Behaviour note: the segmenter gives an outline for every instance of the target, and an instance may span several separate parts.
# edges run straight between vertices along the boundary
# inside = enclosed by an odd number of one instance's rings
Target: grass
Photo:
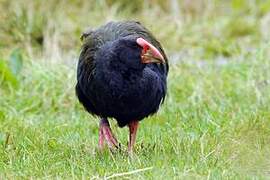
[[[189,6],[184,6],[185,13],[178,16],[182,19],[168,24],[168,19],[174,18],[163,4],[154,7],[149,11],[146,6],[139,13],[136,7],[118,13],[117,8],[126,5],[114,3],[94,5],[93,12],[89,13],[83,6],[72,1],[71,6],[59,1],[64,10],[61,14],[58,10],[52,13],[58,15],[52,20],[45,10],[44,24],[39,22],[41,15],[46,8],[53,6],[53,1],[42,7],[41,2],[28,0],[29,4],[41,8],[36,11],[30,8],[32,14],[21,15],[17,10],[17,18],[25,18],[24,22],[33,22],[37,27],[24,32],[18,21],[7,20],[5,28],[11,27],[12,31],[3,29],[6,38],[1,47],[0,74],[2,73],[0,95],[0,177],[4,179],[39,178],[50,179],[54,178],[83,179],[90,178],[97,179],[101,178],[160,179],[166,178],[187,179],[266,179],[270,172],[270,161],[268,157],[270,152],[270,94],[270,82],[269,39],[262,34],[259,23],[266,15],[267,4],[263,2],[257,8],[252,6],[252,0],[243,7],[247,9],[239,9],[238,3],[243,1],[233,1],[230,16],[221,7],[231,7],[223,1],[208,11],[197,9],[191,11]],[[98,127],[98,118],[88,115],[76,99],[74,89],[76,81],[76,64],[79,51],[79,32],[86,26],[86,18],[92,26],[101,24],[106,20],[128,17],[138,19],[150,27],[165,46],[170,58],[171,68],[168,80],[169,93],[165,102],[158,114],[143,121],[139,129],[135,155],[127,156],[126,147],[128,133],[127,128],[119,129],[115,122],[111,119],[112,128],[122,144],[122,150],[112,153],[108,151],[101,153],[97,150]],[[153,20],[157,14],[163,14],[158,23],[153,24]],[[69,15],[64,24],[60,21],[69,11]],[[30,6],[21,5],[15,8],[24,9]],[[12,8],[5,10],[6,14],[13,13]],[[89,14],[97,19],[87,19]],[[11,33],[20,34],[14,38]],[[108,8],[98,13],[104,6]],[[236,24],[241,24],[241,28],[236,28]],[[18,47],[20,55],[13,57],[18,51]],[[239,13],[244,17],[239,20]],[[43,42],[39,44],[40,37]]]

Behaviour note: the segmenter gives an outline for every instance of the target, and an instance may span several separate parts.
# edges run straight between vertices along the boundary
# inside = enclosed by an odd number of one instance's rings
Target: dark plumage
[[[89,113],[105,118],[111,117],[116,119],[120,127],[126,126],[133,121],[139,121],[148,116],[156,112],[166,96],[166,79],[168,72],[168,65],[167,58],[160,44],[149,31],[138,22],[130,21],[125,22],[111,22],[93,31],[88,31],[82,35],[83,44],[78,63],[76,93],[79,100]],[[161,54],[165,63],[151,63],[155,60],[150,58],[146,54],[142,54],[144,49],[139,45],[142,41],[138,41],[138,38],[145,40],[154,46]],[[143,55],[146,56],[142,61]],[[150,52],[155,52],[154,49]]]

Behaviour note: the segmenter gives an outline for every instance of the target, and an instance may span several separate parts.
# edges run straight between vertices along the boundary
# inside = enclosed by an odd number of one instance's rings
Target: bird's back
[[[98,46],[101,46],[108,42],[116,40],[122,37],[125,37],[130,35],[134,35],[139,36],[143,38],[151,43],[161,52],[164,57],[166,61],[166,67],[168,72],[168,66],[166,54],[165,54],[163,49],[162,49],[161,45],[152,34],[152,33],[138,22],[134,21],[124,21],[122,22],[110,22],[102,26],[95,30],[91,30],[91,29],[87,30],[82,36],[85,40],[84,44],[90,46],[94,44],[98,44]]]

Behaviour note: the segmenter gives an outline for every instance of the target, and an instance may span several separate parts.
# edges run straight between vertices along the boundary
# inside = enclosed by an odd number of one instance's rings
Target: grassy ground
[[[270,43],[267,32],[270,27],[269,1],[208,1],[188,1],[179,1],[180,11],[161,1],[154,1],[155,6],[148,2],[129,5],[123,1],[116,3],[105,1],[91,6],[91,2],[63,1],[49,1],[45,4],[41,1],[26,0],[28,3],[21,4],[16,1],[0,1],[2,13],[0,23],[1,28],[0,57],[0,178],[7,178],[79,178],[113,178],[117,177],[134,179],[162,179],[166,177],[172,178],[205,179],[267,179],[270,175],[270,105]],[[98,128],[98,119],[87,114],[77,100],[74,92],[76,65],[80,45],[79,34],[88,26],[97,26],[109,20],[118,20],[120,19],[136,19],[141,21],[151,29],[165,46],[170,58],[171,69],[168,80],[169,95],[158,114],[142,121],[138,134],[135,154],[131,157],[126,154],[127,128],[119,129],[114,121],[111,121],[113,130],[122,144],[122,151],[111,153],[107,151],[100,153],[97,148]]]

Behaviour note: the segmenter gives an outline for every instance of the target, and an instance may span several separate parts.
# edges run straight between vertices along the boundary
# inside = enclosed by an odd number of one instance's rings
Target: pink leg
[[[99,143],[98,141],[99,145],[99,149],[102,150],[103,150],[104,146],[104,137],[103,130],[101,125],[100,123],[99,134]]]
[[[105,139],[109,147],[110,148],[114,148],[114,147],[118,148],[119,145],[111,130],[109,123],[107,119],[104,118],[100,120],[99,138],[99,145],[100,149],[103,149],[104,145],[104,139]]]
[[[133,151],[134,144],[135,144],[137,129],[138,129],[139,121],[133,121],[128,124],[130,134],[129,137],[128,151],[131,152]]]

